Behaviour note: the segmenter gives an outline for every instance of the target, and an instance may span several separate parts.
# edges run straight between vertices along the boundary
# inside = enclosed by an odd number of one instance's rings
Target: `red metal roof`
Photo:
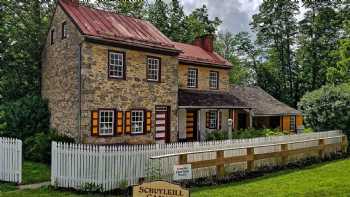
[[[164,35],[155,27],[151,23],[147,21],[138,19],[131,17],[120,15],[115,13],[97,9],[91,8],[84,6],[72,3],[71,0],[59,0],[59,4],[72,19],[78,27],[82,33],[89,36],[112,40],[119,41],[134,43],[163,48],[176,50],[171,40]]]
[[[228,67],[232,67],[232,64],[222,57],[216,53],[207,51],[200,47],[195,45],[174,42],[175,46],[177,49],[182,51],[179,56],[180,61],[185,61],[197,63],[203,63],[213,65],[223,66]]]

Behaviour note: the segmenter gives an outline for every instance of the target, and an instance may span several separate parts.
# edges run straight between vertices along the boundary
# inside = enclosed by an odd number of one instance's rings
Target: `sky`
[[[259,6],[262,2],[262,0],[180,0],[183,6],[185,11],[188,15],[193,9],[201,7],[204,3],[207,6],[209,15],[210,18],[219,17],[223,21],[219,28],[219,31],[229,31],[235,33],[242,31],[246,31],[251,32],[249,25],[252,15],[258,12]]]

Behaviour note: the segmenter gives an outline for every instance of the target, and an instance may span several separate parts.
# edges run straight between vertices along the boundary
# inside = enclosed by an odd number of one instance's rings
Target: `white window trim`
[[[149,81],[153,81],[158,82],[159,80],[160,74],[159,70],[160,72],[160,59],[156,58],[148,57],[147,60],[147,67],[148,65],[147,72],[147,80]],[[156,60],[158,62],[157,69],[152,69],[152,70],[156,71],[156,79],[153,79],[149,78],[149,74],[151,69],[150,70],[150,62],[148,61],[153,60],[153,61]]]
[[[114,78],[123,79],[124,77],[125,62],[124,61],[124,53],[117,52],[111,51],[108,52],[109,57],[108,60],[109,60],[108,65],[109,69],[108,67],[108,75],[110,78]],[[122,59],[121,57],[122,64],[121,65],[117,64],[113,64],[111,63],[112,57],[112,55],[121,55]],[[109,72],[111,72],[111,67],[113,66],[117,67],[121,67],[122,70],[121,75],[122,76],[117,75],[113,75]]]
[[[114,124],[115,117],[115,113],[114,110],[99,110],[99,135],[102,136],[110,136],[114,134],[114,130],[115,124],[114,126],[115,122]],[[101,132],[102,116],[101,114],[105,112],[108,112],[106,113],[112,112],[112,128],[111,133],[103,133]]]
[[[197,87],[198,79],[198,70],[194,68],[189,68],[188,71],[187,76],[188,74],[187,79],[187,87],[190,88],[195,88]],[[190,75],[191,70],[192,72],[193,70],[194,76]],[[193,84],[190,83],[190,80],[193,80]]]
[[[143,134],[144,132],[145,116],[144,110],[132,110],[131,113],[131,134]],[[141,130],[141,131],[136,132],[132,130],[134,129],[133,124],[134,120],[133,122],[133,113],[136,112],[142,113],[142,121],[138,121],[136,122],[140,122],[142,123]]]
[[[217,71],[210,71],[209,76],[209,87],[212,89],[218,89],[219,80],[218,77],[219,79],[218,75],[219,75]],[[211,86],[214,84],[216,86]],[[216,76],[215,77],[215,78],[212,77]],[[212,75],[213,74],[215,75]]]
[[[218,113],[219,115],[218,111],[209,111],[209,128],[212,129],[218,129]],[[212,114],[210,113],[215,113],[215,126],[212,127],[212,121],[211,116]]]

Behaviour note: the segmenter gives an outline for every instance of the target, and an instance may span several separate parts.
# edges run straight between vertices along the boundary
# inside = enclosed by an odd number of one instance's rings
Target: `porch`
[[[191,90],[190,90],[179,90],[179,106],[178,115],[179,141],[204,141],[207,133],[214,131],[223,131],[227,132],[231,127],[233,130],[249,128],[253,126],[252,113],[252,109],[246,105],[234,96],[227,93],[221,92]]]

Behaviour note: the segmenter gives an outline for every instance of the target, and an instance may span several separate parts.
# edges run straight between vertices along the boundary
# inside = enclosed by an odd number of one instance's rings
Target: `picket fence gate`
[[[4,138],[0,137],[0,181],[13,182],[20,184],[22,180],[22,141],[17,139],[9,138]]]
[[[344,135],[341,131],[328,131],[324,132],[283,136],[266,137],[247,139],[240,139],[220,141],[204,142],[190,142],[166,144],[138,145],[103,145],[77,144],[56,142],[52,142],[51,184],[55,186],[67,188],[73,188],[82,190],[94,187],[99,188],[103,191],[107,191],[126,186],[138,184],[141,179],[145,178],[151,169],[151,157],[169,154],[182,153],[197,151],[204,151],[210,149],[228,148],[257,146],[261,145],[296,141],[331,137]],[[168,169],[172,169],[175,162],[166,161],[167,166],[161,166],[161,168]]]

